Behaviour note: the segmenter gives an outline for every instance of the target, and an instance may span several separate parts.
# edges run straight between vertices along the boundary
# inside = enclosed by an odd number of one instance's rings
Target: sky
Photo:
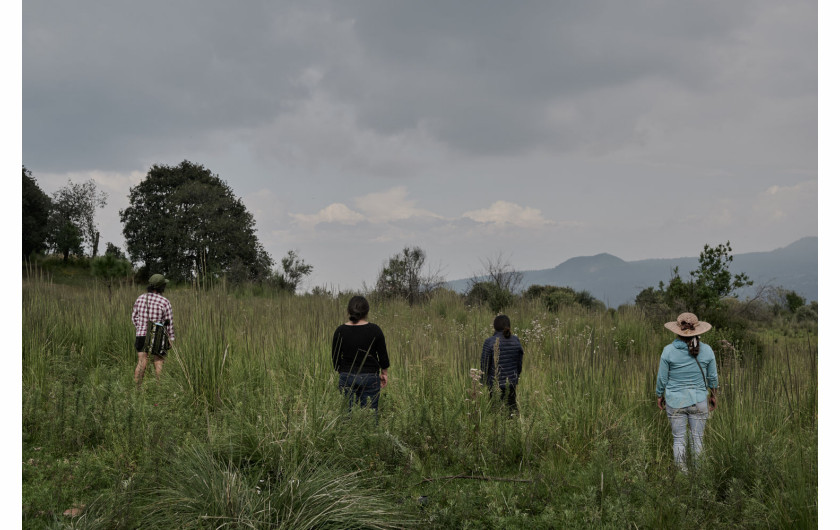
[[[773,250],[818,232],[817,2],[766,0],[683,2],[664,1],[505,2],[494,0],[452,2],[336,1],[233,2],[213,0],[166,2],[51,2],[28,0],[22,8],[22,161],[48,195],[69,182],[92,180],[108,195],[108,205],[97,213],[103,241],[125,247],[118,211],[128,206],[129,189],[140,182],[153,164],[175,166],[183,160],[201,164],[226,181],[254,216],[259,240],[276,261],[292,249],[315,268],[303,288],[354,289],[373,285],[385,260],[408,245],[425,249],[429,268],[451,280],[478,275],[489,258],[502,257],[519,270],[549,269],[570,258],[606,252],[627,260],[698,256],[704,245],[731,242],[734,253]]]

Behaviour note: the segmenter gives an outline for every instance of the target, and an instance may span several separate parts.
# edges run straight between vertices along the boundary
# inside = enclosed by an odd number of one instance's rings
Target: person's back
[[[498,383],[500,387],[518,384],[522,368],[523,348],[517,336],[512,334],[506,338],[503,331],[497,331],[494,335],[486,339],[483,345],[481,367],[485,374],[486,383],[492,387],[498,375]],[[495,365],[498,357],[498,367]]]
[[[506,315],[498,315],[494,320],[493,325],[495,333],[484,341],[482,348],[481,367],[485,384],[489,387],[491,394],[497,385],[500,390],[500,398],[505,401],[511,414],[518,411],[518,406],[516,402],[516,390],[522,370],[523,349],[518,337],[512,334],[510,320]]]
[[[144,376],[148,359],[147,337],[153,331],[148,329],[150,322],[159,323],[168,336],[170,344],[175,341],[174,328],[174,314],[170,301],[162,295],[168,282],[161,273],[150,276],[147,292],[140,295],[136,300],[132,309],[132,321],[135,327],[135,347],[138,357],[138,362],[135,368],[135,382],[139,388]],[[156,375],[159,376],[162,372],[166,347],[151,351]]]
[[[335,331],[333,341],[333,365],[335,370],[339,372],[356,373],[378,373],[383,366],[387,369],[389,365],[383,332],[379,326],[373,323],[367,323],[363,325],[352,325],[342,324]]]

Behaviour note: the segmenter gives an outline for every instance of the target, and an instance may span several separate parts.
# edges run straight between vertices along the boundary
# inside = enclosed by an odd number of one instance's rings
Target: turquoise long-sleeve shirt
[[[664,395],[667,404],[674,408],[688,407],[705,400],[707,396],[707,389],[704,383],[701,367],[705,373],[706,381],[708,388],[714,389],[718,387],[718,379],[715,356],[711,346],[701,342],[697,361],[690,355],[687,344],[682,340],[678,338],[664,348],[661,355],[656,387],[656,393],[657,397]]]

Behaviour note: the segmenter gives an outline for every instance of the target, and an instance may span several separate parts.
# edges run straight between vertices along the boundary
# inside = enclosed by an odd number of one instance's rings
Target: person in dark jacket
[[[484,383],[489,387],[491,395],[497,383],[500,390],[500,398],[507,403],[508,409],[511,414],[518,412],[518,406],[516,400],[516,389],[522,370],[522,364],[524,352],[518,337],[511,334],[511,325],[509,317],[505,315],[498,315],[494,320],[493,325],[495,333],[484,341],[481,360],[481,368],[484,373]]]
[[[369,302],[363,296],[354,296],[349,301],[347,311],[350,319],[335,330],[332,341],[332,361],[334,369],[339,373],[339,388],[349,401],[349,409],[355,403],[378,411],[380,391],[388,382],[389,359],[384,335],[379,326],[366,320],[369,310]]]

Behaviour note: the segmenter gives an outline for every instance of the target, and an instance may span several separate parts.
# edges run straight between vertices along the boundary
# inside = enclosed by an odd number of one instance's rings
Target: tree
[[[106,243],[106,249],[104,255],[111,255],[117,258],[127,260],[127,258],[123,251],[117,246],[110,242]]]
[[[426,252],[418,246],[412,248],[406,247],[399,253],[393,255],[383,267],[379,274],[376,284],[375,291],[382,296],[389,298],[400,298],[406,300],[411,306],[417,303],[443,284],[443,280],[439,272],[432,272],[428,269],[426,274],[421,273],[426,259]]]
[[[22,166],[22,256],[27,257],[34,252],[41,252],[47,249],[49,230],[48,222],[52,207],[52,202],[50,198],[39,186],[29,170]]]
[[[107,194],[98,190],[94,181],[90,180],[78,185],[68,179],[68,184],[57,191],[53,197],[53,210],[52,229],[54,246],[63,253],[66,261],[68,252],[72,250],[76,253],[71,243],[75,240],[71,230],[67,224],[72,224],[82,244],[90,245],[91,256],[97,256],[99,235],[95,221],[96,210],[104,207],[107,202]]]
[[[133,270],[130,262],[111,253],[107,253],[102,256],[94,258],[91,262],[91,269],[94,276],[103,280],[107,287],[110,301],[112,294],[112,284],[114,280],[125,278],[132,274]]]
[[[63,217],[62,214],[54,210],[51,215],[49,223],[49,235],[50,247],[56,252],[62,254],[64,262],[67,262],[71,254],[79,256],[83,256],[83,239],[79,228],[71,221]]]
[[[499,313],[513,303],[514,296],[511,292],[500,287],[495,283],[491,281],[474,282],[467,293],[466,297],[467,303],[474,304],[487,304],[493,312]]]
[[[541,300],[549,311],[555,312],[564,306],[579,305],[588,309],[604,309],[605,305],[586,290],[576,291],[572,288],[567,286],[562,287],[551,285],[530,285],[523,295],[526,299],[537,299]]]
[[[268,278],[273,261],[257,239],[254,219],[226,182],[203,166],[185,160],[176,166],[153,165],[142,182],[131,189],[129,196],[130,206],[120,212],[128,254],[134,263],[142,263],[141,276],[162,270],[177,282],[205,276],[218,277],[226,273],[236,264],[244,268],[246,279],[253,281]]]
[[[296,291],[304,277],[308,276],[313,271],[313,266],[304,262],[297,254],[294,250],[289,250],[286,256],[281,259],[282,275],[284,282],[289,286],[289,290],[293,293]]]
[[[484,281],[488,281],[494,284],[501,290],[514,294],[518,290],[523,278],[523,274],[515,269],[500,253],[494,257],[481,260],[484,269],[482,276],[475,276],[469,281],[473,284]]]
[[[745,273],[733,274],[728,270],[733,258],[730,254],[732,249],[729,241],[714,247],[706,244],[699,258],[699,268],[690,272],[690,277],[689,281],[683,281],[677,268],[674,269],[672,277],[666,289],[661,281],[659,290],[664,291],[664,298],[669,306],[678,310],[685,310],[698,314],[718,313],[723,309],[722,300],[726,297],[737,298],[736,291],[745,286],[754,285]]]
[[[484,269],[482,274],[473,276],[469,281],[469,288],[467,292],[467,302],[472,303],[487,303],[494,312],[499,312],[512,303],[514,295],[522,281],[524,275],[515,269],[500,253],[496,257],[484,259],[481,262]]]

